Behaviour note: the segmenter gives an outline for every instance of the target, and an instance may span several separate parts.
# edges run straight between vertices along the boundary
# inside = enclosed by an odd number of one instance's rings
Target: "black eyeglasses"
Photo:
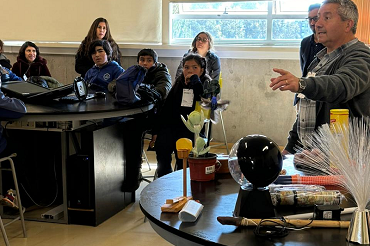
[[[197,37],[196,40],[200,42],[201,40],[204,44],[204,42],[208,42],[209,40],[210,39],[206,38]]]
[[[306,20],[308,20],[310,22],[314,21],[317,22],[319,18],[320,17],[316,16],[314,17],[307,17]]]

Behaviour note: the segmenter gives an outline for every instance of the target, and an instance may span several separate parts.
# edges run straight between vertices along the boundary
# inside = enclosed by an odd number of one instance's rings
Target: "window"
[[[189,44],[199,31],[207,31],[211,33],[214,38],[216,44],[229,44],[272,45],[298,45],[303,38],[313,33],[312,32],[306,19],[309,5],[318,2],[318,0],[276,0],[272,1],[260,1],[226,2],[190,3],[171,2],[169,7],[170,13],[170,33],[169,35],[171,44]]]

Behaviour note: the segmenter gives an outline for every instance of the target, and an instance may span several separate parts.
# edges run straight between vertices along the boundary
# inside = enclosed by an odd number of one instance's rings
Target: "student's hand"
[[[188,74],[185,78],[185,83],[187,86],[190,82],[190,78],[192,75],[193,74]]]
[[[272,89],[273,90],[280,89],[278,90],[284,91],[288,90],[292,92],[297,92],[299,88],[299,78],[295,77],[294,75],[287,71],[286,70],[274,68],[273,71],[278,73],[282,76],[280,76],[276,78],[271,78],[270,81],[271,81],[270,86]]]
[[[200,79],[199,79],[198,75],[194,74],[188,74],[185,78],[185,84],[191,86],[196,85],[194,84],[200,83]]]

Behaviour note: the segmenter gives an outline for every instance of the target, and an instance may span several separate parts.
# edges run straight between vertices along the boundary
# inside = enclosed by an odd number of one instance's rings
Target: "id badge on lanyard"
[[[193,103],[194,96],[193,89],[183,89],[183,92],[181,106],[184,107],[192,107]]]

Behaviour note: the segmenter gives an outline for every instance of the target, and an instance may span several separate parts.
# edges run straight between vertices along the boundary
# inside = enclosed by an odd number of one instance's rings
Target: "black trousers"
[[[155,145],[156,150],[157,164],[158,164],[157,168],[158,178],[172,172],[172,168],[171,164],[172,160],[172,154],[174,151],[176,160],[176,165],[177,169],[182,169],[182,160],[178,158],[176,148],[176,141],[181,138],[188,138],[193,141],[194,139],[194,133],[193,133],[186,129],[178,127],[168,127],[161,129],[158,133],[157,139]]]

